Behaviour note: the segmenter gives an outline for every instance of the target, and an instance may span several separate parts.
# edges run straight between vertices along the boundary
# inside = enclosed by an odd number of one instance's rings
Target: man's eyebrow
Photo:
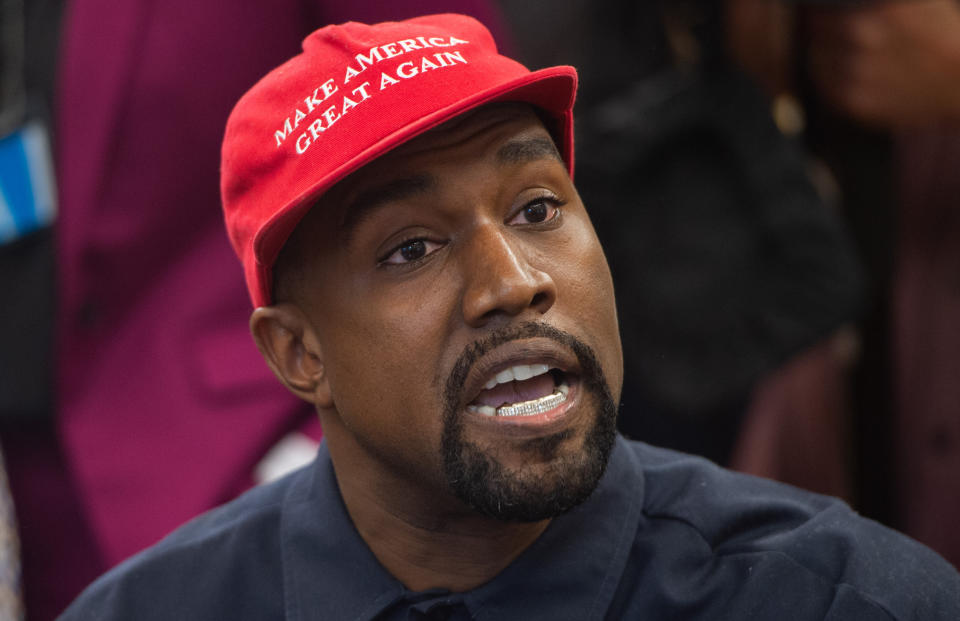
[[[392,202],[404,200],[418,194],[421,194],[436,186],[437,181],[434,176],[424,173],[396,179],[364,190],[348,205],[340,225],[340,231],[349,239],[360,222],[368,218],[375,212]]]
[[[563,161],[553,141],[544,137],[535,137],[524,139],[512,140],[499,148],[496,154],[496,159],[499,164],[521,164],[545,158],[553,158],[562,163]]]

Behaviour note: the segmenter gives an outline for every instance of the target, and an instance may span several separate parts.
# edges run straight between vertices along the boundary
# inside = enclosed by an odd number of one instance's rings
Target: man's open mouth
[[[545,363],[514,365],[503,369],[490,378],[477,396],[467,407],[467,411],[488,416],[503,416],[510,417],[538,415],[550,411],[565,402],[569,394],[570,389],[566,374],[558,368],[552,368]]]

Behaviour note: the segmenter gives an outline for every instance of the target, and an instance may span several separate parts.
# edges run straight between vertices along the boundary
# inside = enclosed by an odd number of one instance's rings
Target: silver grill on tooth
[[[510,406],[502,406],[496,409],[496,416],[518,416],[538,414],[545,412],[556,407],[565,401],[566,397],[563,393],[558,392],[535,400],[524,402]]]

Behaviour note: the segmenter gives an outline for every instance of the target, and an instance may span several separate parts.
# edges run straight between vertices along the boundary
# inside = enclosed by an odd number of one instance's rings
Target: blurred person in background
[[[889,286],[878,292],[888,300],[889,314],[885,325],[886,375],[864,378],[868,383],[889,386],[890,419],[880,422],[888,428],[884,444],[872,450],[873,461],[864,464],[863,478],[871,475],[874,467],[891,478],[892,494],[875,500],[894,525],[938,550],[954,564],[960,564],[960,537],[954,527],[960,516],[960,479],[960,382],[956,381],[960,358],[960,193],[960,2],[954,0],[921,0],[875,3],[845,10],[817,11],[809,16],[808,67],[817,96],[840,115],[889,139],[894,205],[887,223],[894,226],[884,237],[888,245],[888,272],[876,278]],[[864,428],[878,424],[870,410],[860,410],[860,424]],[[865,218],[865,236],[876,225]]]
[[[332,3],[319,0],[214,3],[81,0],[2,0],[1,137],[19,138],[22,127],[44,127],[49,142],[37,142],[44,130],[31,130],[23,144],[52,153],[56,172],[32,170],[10,183],[48,188],[29,202],[0,244],[0,327],[0,435],[19,523],[26,608],[30,621],[51,620],[91,579],[193,516],[231,498],[252,485],[312,459],[321,433],[315,412],[277,385],[250,340],[244,285],[223,230],[219,207],[218,170],[220,141],[230,106],[268,69],[296,52],[300,39],[320,25],[356,19],[370,21],[407,17],[422,11],[454,10],[474,15],[498,32],[498,15],[485,0]],[[13,167],[4,160],[4,190]]]
[[[954,0],[877,1],[828,5],[812,3],[795,5],[768,0],[728,0],[731,52],[775,100],[791,100],[803,121],[802,138],[826,166],[835,199],[856,240],[858,253],[868,271],[869,310],[861,326],[862,354],[853,382],[856,501],[863,511],[927,543],[955,564],[960,563],[960,537],[954,528],[960,514],[960,382],[956,381],[960,357],[960,166],[960,4]]]

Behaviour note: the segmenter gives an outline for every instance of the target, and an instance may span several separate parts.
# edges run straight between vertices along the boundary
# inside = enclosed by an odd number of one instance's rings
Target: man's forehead
[[[338,229],[347,232],[382,205],[428,192],[437,187],[439,181],[430,169],[432,165],[456,159],[469,142],[490,136],[499,146],[493,154],[494,162],[501,166],[515,165],[542,159],[549,159],[564,163],[553,139],[532,107],[525,104],[506,103],[486,106],[451,120],[400,146],[343,179],[327,192],[311,211],[310,216],[318,217],[317,211],[325,212],[322,217],[330,224],[331,216]]]
[[[456,150],[456,147],[477,136],[492,132],[502,125],[509,123],[524,123],[528,124],[527,130],[536,130],[549,137],[546,127],[536,112],[534,107],[528,104],[512,102],[503,102],[483,106],[449,120],[383,155],[378,161],[401,161],[419,154],[450,149]],[[554,145],[553,151],[557,158],[561,158]]]

